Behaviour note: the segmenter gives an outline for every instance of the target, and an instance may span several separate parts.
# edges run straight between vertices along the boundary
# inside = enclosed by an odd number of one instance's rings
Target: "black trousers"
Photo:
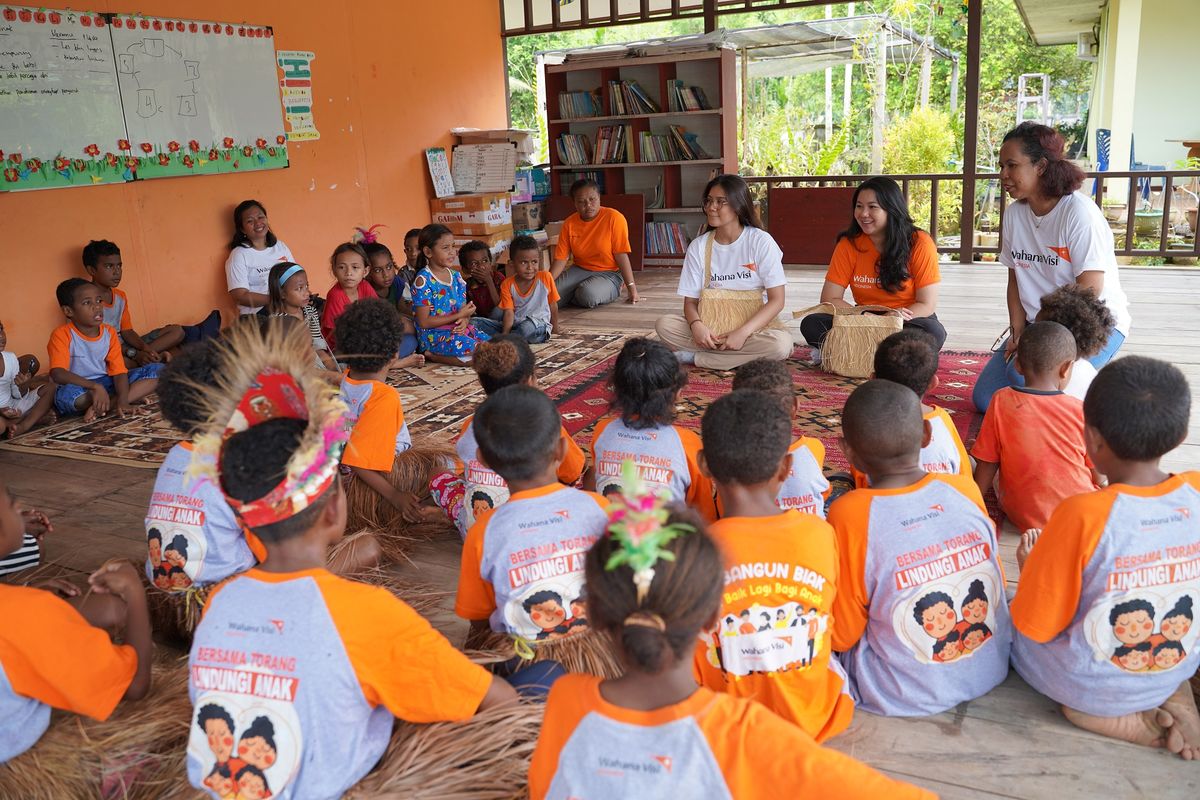
[[[816,313],[806,316],[801,322],[801,331],[808,344],[815,347],[820,347],[833,324],[833,315]],[[925,317],[915,318],[904,322],[904,328],[917,328],[925,331],[934,337],[938,351],[942,349],[947,336],[946,330],[938,320],[936,314]]]

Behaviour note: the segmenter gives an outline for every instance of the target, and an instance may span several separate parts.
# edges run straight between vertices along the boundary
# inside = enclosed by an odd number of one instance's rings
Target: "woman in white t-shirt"
[[[1004,212],[1000,259],[1008,268],[1007,306],[1012,333],[987,364],[978,379],[972,396],[979,411],[985,411],[994,393],[1003,387],[1024,385],[1015,365],[1016,345],[1026,325],[1036,319],[1042,298],[1064,284],[1092,289],[1107,306],[1115,320],[1114,330],[1101,350],[1087,359],[1098,370],[1113,357],[1127,336],[1131,323],[1127,298],[1120,285],[1111,229],[1094,201],[1078,191],[1085,176],[1081,170],[1064,158],[1064,139],[1054,128],[1026,121],[1005,135],[1000,153],[1000,182],[1015,202]]]
[[[260,202],[251,199],[239,203],[233,213],[234,234],[229,246],[230,252],[225,265],[228,293],[238,305],[239,314],[246,315],[256,314],[269,303],[268,276],[272,267],[281,261],[294,262],[294,258],[287,245],[278,240],[270,228],[264,206]]]
[[[683,315],[666,315],[657,319],[656,328],[659,338],[674,351],[681,362],[716,370],[730,370],[755,359],[784,360],[792,353],[793,345],[790,333],[776,322],[785,304],[786,280],[782,266],[782,251],[770,235],[763,230],[745,181],[736,175],[719,175],[707,184],[703,198],[708,230],[688,246],[677,293],[683,297]],[[740,325],[720,335],[712,330],[701,320],[700,307],[701,292],[706,289],[730,290],[761,293],[762,306]]]

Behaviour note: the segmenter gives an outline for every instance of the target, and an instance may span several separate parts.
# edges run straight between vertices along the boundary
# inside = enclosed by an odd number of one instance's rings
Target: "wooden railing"
[[[1198,223],[1194,212],[1188,217],[1191,233],[1173,237],[1172,208],[1176,186],[1200,195],[1200,170],[1184,171],[1089,172],[1084,186],[1098,204],[1107,196],[1107,183],[1115,181],[1128,183],[1125,200],[1125,221],[1114,228],[1115,255],[1121,256],[1155,258],[1200,258],[1200,238],[1197,234]],[[1002,231],[1004,211],[1008,203],[1007,195],[999,187],[999,173],[975,173],[976,196],[968,225],[960,216],[950,234],[946,225],[938,226],[939,201],[944,195],[944,185],[964,182],[963,174],[943,174],[900,174],[887,176],[899,182],[907,202],[915,186],[928,185],[929,218],[917,220],[917,224],[934,234],[939,253],[958,254],[965,252],[961,242],[963,232],[969,232],[974,243],[974,232],[999,235]],[[822,175],[818,176],[744,176],[761,204],[765,202],[767,187],[854,186],[871,176],[865,175]],[[1150,193],[1162,191],[1162,216],[1153,233],[1138,234],[1136,211],[1141,205],[1143,187],[1149,187]],[[999,254],[999,245],[971,244],[972,260],[978,260],[981,254]],[[979,220],[993,209],[998,219],[994,226],[980,225]],[[1157,242],[1157,247],[1145,248],[1146,241]],[[987,207],[980,209],[981,200]],[[768,226],[770,212],[767,207]]]

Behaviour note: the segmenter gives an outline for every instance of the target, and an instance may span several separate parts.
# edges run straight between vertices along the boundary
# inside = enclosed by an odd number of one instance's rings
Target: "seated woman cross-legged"
[[[619,299],[622,285],[627,288],[627,303],[638,303],[638,294],[629,257],[631,251],[628,222],[622,214],[614,209],[602,206],[597,182],[589,179],[579,179],[571,186],[570,195],[578,212],[565,219],[550,270],[560,296],[560,307],[569,304],[590,309]],[[573,266],[567,267],[567,257],[573,258]]]
[[[904,327],[920,328],[933,336],[940,351],[948,334],[935,316],[940,278],[936,245],[926,232],[915,227],[900,187],[889,177],[873,177],[860,184],[853,197],[851,222],[847,230],[839,235],[819,301],[841,307],[852,307],[843,298],[848,286],[857,305],[878,305],[898,310],[904,319]],[[814,361],[819,360],[820,348],[833,323],[832,314],[809,314],[801,323],[801,332],[814,350]]]
[[[745,181],[736,175],[720,175],[709,182],[702,197],[708,231],[693,241],[687,249],[678,290],[683,299],[683,314],[660,316],[655,325],[659,338],[673,350],[681,362],[712,370],[731,370],[756,359],[785,360],[794,349],[790,334],[776,321],[785,304],[786,284],[780,247],[762,227]]]

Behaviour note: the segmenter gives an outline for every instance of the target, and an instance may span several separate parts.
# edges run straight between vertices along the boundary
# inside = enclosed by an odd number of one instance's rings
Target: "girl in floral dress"
[[[428,361],[459,366],[470,362],[477,343],[490,338],[471,324],[471,319],[475,312],[475,305],[468,300],[465,281],[453,267],[456,262],[456,249],[451,231],[443,225],[431,224],[421,230],[419,238],[420,253],[417,264],[418,272],[413,284],[413,303],[417,321],[418,337]]]

